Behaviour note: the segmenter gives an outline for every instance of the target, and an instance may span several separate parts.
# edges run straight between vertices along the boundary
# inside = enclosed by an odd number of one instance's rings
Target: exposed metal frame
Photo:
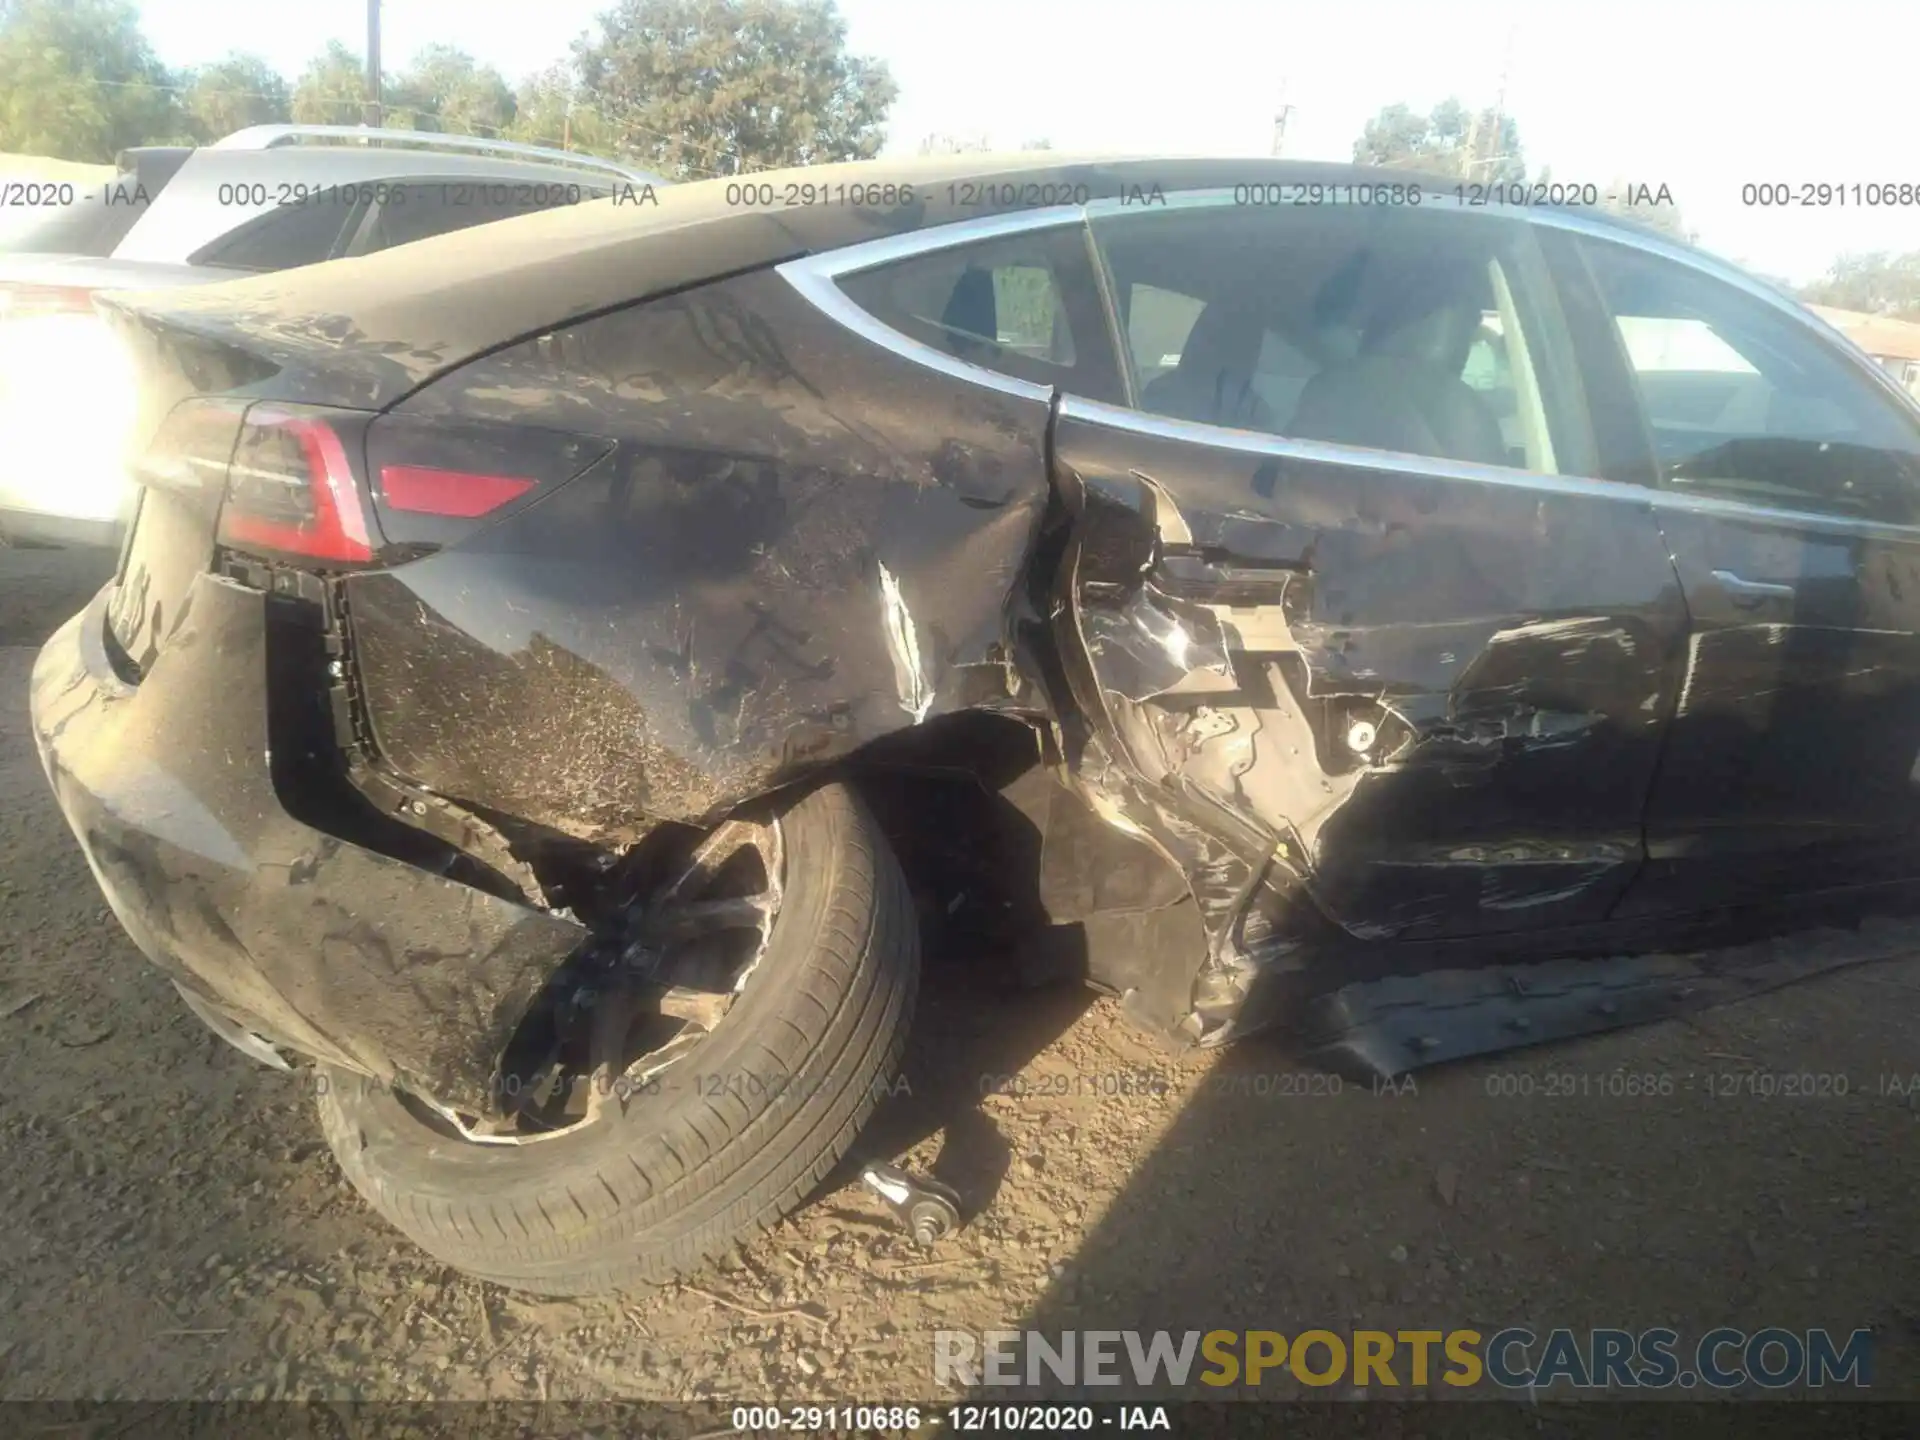
[[[838,279],[927,253],[1016,234],[1079,224],[1091,231],[1091,221],[1121,213],[1139,214],[1218,207],[1255,208],[1236,201],[1231,186],[1169,192],[1150,212],[1121,198],[1023,210],[924,228],[786,262],[775,270],[813,304],[849,330],[911,361],[983,387],[1045,403],[1056,389],[1002,374],[931,347],[884,324],[845,296]],[[1594,495],[1709,514],[1777,520],[1912,542],[1917,528],[1820,512],[1780,508],[1587,477],[1557,475],[1288,437],[1157,416],[1062,392],[1060,414],[1139,434],[1282,458],[1572,494]],[[1917,413],[1916,399],[1853,343],[1796,301],[1725,261],[1671,240],[1569,209],[1505,204],[1478,205],[1443,193],[1425,197],[1424,205],[1498,216],[1617,244],[1661,258],[1738,289],[1805,328],[1812,338],[1873,380],[1911,420]]]
[[[663,177],[595,156],[518,142],[484,137],[361,126],[302,124],[269,124],[243,128],[203,148],[223,150],[266,150],[315,141],[343,144],[378,144],[423,149],[513,156],[576,169],[608,172],[638,183],[667,184]]]

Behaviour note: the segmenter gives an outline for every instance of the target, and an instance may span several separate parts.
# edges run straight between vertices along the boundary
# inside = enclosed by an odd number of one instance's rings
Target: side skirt
[[[1355,982],[1309,999],[1297,1030],[1307,1059],[1326,1068],[1359,1079],[1390,1079],[1416,1068],[1629,1026],[1716,1006],[1847,967],[1908,956],[1920,951],[1920,921],[1902,918],[1867,921],[1856,930],[1827,928],[1766,939],[1706,952],[1607,957],[1449,970]]]

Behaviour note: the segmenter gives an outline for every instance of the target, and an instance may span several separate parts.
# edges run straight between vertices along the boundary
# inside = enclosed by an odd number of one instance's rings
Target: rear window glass
[[[610,193],[604,185],[584,185],[576,180],[536,181],[492,181],[481,178],[450,177],[397,184],[385,182],[376,188],[384,198],[357,248],[366,254],[443,234],[553,208],[599,199]]]
[[[142,194],[134,174],[124,173],[105,185],[96,182],[22,182],[30,187],[38,183],[41,194],[72,195],[69,203],[18,207],[0,221],[0,254],[63,254],[108,258],[144,213],[158,187],[149,183]]]
[[[1052,257],[1059,240],[1047,233],[984,242],[943,251],[848,276],[839,283],[850,299],[884,323],[946,353],[1009,374],[1052,380],[1051,370],[1071,368],[1076,362],[1076,349]]]
[[[332,257],[344,227],[356,212],[353,206],[329,203],[289,203],[250,220],[190,256],[189,263],[253,271],[272,271],[319,263]]]

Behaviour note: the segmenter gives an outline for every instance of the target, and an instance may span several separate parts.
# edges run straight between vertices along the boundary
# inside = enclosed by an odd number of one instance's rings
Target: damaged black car
[[[114,580],[46,645],[33,674],[34,735],[60,804],[120,922],[205,1022],[260,1061],[316,1065],[322,1126],[348,1178],[382,1214],[437,1257],[501,1284],[584,1293],[681,1273],[796,1206],[845,1153],[898,1066],[915,1003],[921,925],[899,855],[1023,856],[1037,926],[1072,939],[1075,966],[1149,1031],[1182,1048],[1284,1024],[1324,1063],[1378,1074],[1670,1013],[1866,954],[1870,936],[1729,962],[1727,946],[1897,908],[1920,878],[1920,410],[1881,370],[1788,297],[1690,248],[1596,213],[1462,205],[1402,174],[1276,161],[1071,162],[1043,153],[820,168],[622,196],[255,281],[100,301],[143,376],[138,510]],[[971,785],[1029,844],[914,799],[920,776]]]

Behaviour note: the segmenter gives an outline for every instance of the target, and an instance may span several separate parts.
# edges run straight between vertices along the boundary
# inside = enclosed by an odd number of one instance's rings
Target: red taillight
[[[609,453],[613,444],[603,438],[527,425],[444,415],[415,415],[403,411],[380,414],[366,429],[365,459],[374,528],[386,543],[382,558],[393,563],[463,541],[481,527],[506,524]]]
[[[533,489],[540,482],[530,478],[412,465],[385,465],[379,470],[381,499],[389,509],[417,514],[466,519],[482,517]]]
[[[83,287],[13,283],[0,283],[0,319],[13,319],[64,313],[93,313],[93,287]]]
[[[349,564],[364,564],[373,558],[372,539],[342,438],[322,417],[262,403],[248,412],[233,453],[219,529],[220,541],[233,547]]]

